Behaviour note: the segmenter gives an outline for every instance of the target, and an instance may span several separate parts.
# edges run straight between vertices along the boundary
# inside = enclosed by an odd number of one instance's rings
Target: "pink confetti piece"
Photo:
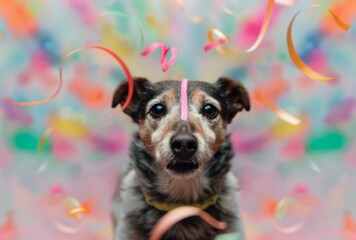
[[[219,221],[203,210],[199,208],[191,206],[183,206],[174,209],[165,214],[156,224],[152,230],[149,240],[159,240],[163,236],[165,232],[178,222],[189,217],[198,216],[215,228],[222,230],[225,230],[227,227],[227,223]]]
[[[165,43],[158,41],[157,41],[146,48],[141,54],[141,56],[145,57],[150,54],[158,48],[161,48],[162,52],[161,53],[161,61],[160,59],[161,67],[162,71],[165,72],[172,66],[173,66],[177,59],[178,55],[177,49],[174,47],[167,48]],[[169,60],[167,62],[167,56],[169,52],[171,52],[171,56]]]
[[[181,119],[185,121],[187,121],[188,117],[188,80],[187,78],[183,78],[181,82]]]

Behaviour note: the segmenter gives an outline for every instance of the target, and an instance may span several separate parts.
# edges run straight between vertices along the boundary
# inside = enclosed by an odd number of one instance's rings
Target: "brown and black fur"
[[[229,136],[226,131],[227,126],[239,111],[251,109],[247,91],[238,81],[223,77],[213,84],[199,81],[188,81],[189,117],[187,121],[180,120],[180,81],[165,81],[153,83],[144,78],[134,78],[135,91],[129,106],[124,110],[139,127],[139,132],[135,135],[131,148],[131,161],[121,181],[120,189],[118,189],[113,202],[113,214],[115,225],[115,239],[120,240],[132,239],[137,240],[148,239],[152,229],[160,217],[166,213],[148,205],[145,200],[143,192],[153,198],[156,202],[167,203],[182,203],[186,205],[205,202],[215,195],[219,195],[218,202],[204,210],[217,219],[227,223],[228,227],[225,232],[215,229],[197,217],[188,218],[178,223],[165,234],[162,239],[210,240],[223,233],[239,232],[244,240],[243,228],[237,204],[238,184],[230,170],[233,153]],[[195,137],[198,143],[196,153],[188,160],[199,166],[197,170],[186,173],[176,173],[168,169],[170,165],[179,164],[180,159],[171,153],[168,145],[171,138],[179,134],[189,134]],[[125,102],[129,86],[125,80],[115,91],[112,106],[114,107]],[[151,117],[149,107],[152,101],[162,103],[167,107],[167,114],[158,119]],[[218,116],[213,119],[207,119],[200,110],[207,102],[218,106]]]

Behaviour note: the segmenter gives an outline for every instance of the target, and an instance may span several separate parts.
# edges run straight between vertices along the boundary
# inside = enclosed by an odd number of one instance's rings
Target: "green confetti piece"
[[[311,136],[307,141],[307,150],[310,152],[326,151],[341,150],[345,148],[347,140],[346,141],[346,137],[342,132],[335,130],[331,131],[330,131],[317,135]]]

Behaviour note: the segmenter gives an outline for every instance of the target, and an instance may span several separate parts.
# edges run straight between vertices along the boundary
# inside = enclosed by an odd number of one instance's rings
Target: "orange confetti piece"
[[[206,212],[199,208],[191,206],[181,206],[183,207],[178,207],[170,211],[163,216],[156,224],[152,230],[149,240],[159,240],[163,236],[166,231],[178,222],[186,218],[194,216],[198,216],[215,228],[222,230],[224,230],[227,228],[227,224],[225,222],[221,222],[217,220],[210,215]]]
[[[292,19],[289,25],[287,33],[287,41],[288,51],[291,58],[296,67],[312,80],[323,82],[329,81],[334,79],[334,77],[326,76],[320,74],[312,69],[306,64],[303,61],[298,55],[293,43],[292,36],[292,31],[294,22],[297,16],[304,10],[309,8],[324,7],[320,5],[312,5],[310,6],[302,9],[295,14]],[[345,31],[347,31],[348,30],[350,26],[341,20],[332,10],[328,9],[328,11],[331,15],[339,27]]]
[[[11,33],[16,34],[22,35],[33,34],[37,29],[37,23],[36,16],[30,12],[30,9],[26,5],[26,1],[12,0],[1,0],[0,9],[0,14],[11,32]]]

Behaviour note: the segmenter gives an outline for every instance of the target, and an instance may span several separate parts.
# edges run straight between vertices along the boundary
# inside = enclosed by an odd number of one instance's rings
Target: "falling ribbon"
[[[293,116],[278,106],[264,94],[258,94],[257,98],[258,98],[259,101],[263,102],[266,106],[270,108],[270,110],[276,114],[279,118],[288,123],[292,125],[298,125],[302,122],[299,119]]]
[[[291,204],[293,204],[295,201],[295,199],[290,197],[285,197],[287,198],[283,198],[278,204],[275,210],[275,215],[276,219],[281,220],[287,215],[289,209]]]
[[[293,125],[298,125],[302,122],[299,119],[293,116],[284,110],[279,107],[274,103],[271,101],[267,103],[268,107],[280,118],[286,122]]]
[[[55,129],[52,127],[48,127],[41,136],[39,140],[38,146],[38,150],[40,154],[42,154],[44,150],[44,147],[45,143],[53,131]],[[41,164],[41,165],[37,170],[37,172],[41,172],[45,170],[46,169],[48,165],[48,161],[46,160],[45,162]]]
[[[287,6],[292,6],[296,4],[297,2],[297,0],[275,0],[275,3],[280,5]]]
[[[252,46],[245,50],[242,50],[234,47],[230,48],[232,51],[239,52],[243,52],[248,53],[253,51],[260,45],[266,34],[271,18],[275,2],[273,1],[275,0],[268,0],[268,4],[266,9],[266,13],[264,17],[262,25],[259,33],[255,41],[252,45]],[[221,45],[225,43],[229,40],[229,38],[225,36],[222,32],[217,29],[210,29],[208,33],[208,36],[209,44],[205,45],[204,48],[205,52],[206,52],[214,48],[218,48]],[[214,33],[220,37],[216,40],[212,37],[212,33]],[[224,52],[220,50],[216,49],[222,54],[224,54]]]
[[[166,231],[178,222],[189,217],[197,216],[201,218],[206,222],[215,228],[222,230],[225,230],[227,227],[227,223],[219,221],[206,212],[199,208],[191,206],[182,206],[174,209],[170,211],[163,216],[159,220],[153,228],[150,236],[149,240],[159,240],[163,236]]]
[[[224,12],[229,15],[233,15],[233,11],[228,8],[224,5],[223,4],[221,1],[222,0],[216,0],[214,1],[218,4],[216,5],[219,5],[223,12]]]
[[[197,24],[202,22],[204,17],[196,15],[198,16],[188,16],[188,18],[192,23]],[[183,12],[185,12],[186,6],[185,8],[184,0],[176,0],[176,3],[179,9]]]
[[[142,50],[144,46],[144,32],[142,27],[136,19],[124,13],[116,11],[106,11],[102,13],[101,12],[100,17],[109,16],[115,16],[124,17],[132,21],[138,27],[140,34],[140,49]]]
[[[181,119],[185,121],[187,121],[188,117],[188,80],[187,78],[183,78],[181,81]]]
[[[312,69],[306,64],[303,61],[298,55],[294,47],[293,41],[292,38],[292,31],[294,22],[297,16],[304,10],[310,8],[322,7],[325,8],[324,6],[318,5],[312,5],[310,6],[302,9],[295,14],[292,19],[289,25],[287,33],[287,41],[288,51],[291,58],[296,67],[307,76],[312,79],[316,81],[324,82],[329,81],[334,79],[334,77],[325,76],[318,73]],[[331,10],[327,8],[328,11],[332,16],[335,21],[339,27],[345,31],[346,31],[351,27],[343,21]]]
[[[207,35],[209,43],[204,46],[204,51],[207,52],[211,50],[216,48],[216,50],[222,55],[226,53],[219,47],[229,41],[229,38],[226,36],[219,30],[215,28],[212,28],[211,30],[210,28]],[[213,34],[217,35],[220,38],[216,40],[215,40]]]
[[[291,226],[286,227],[282,227],[277,224],[277,223],[274,224],[276,229],[280,232],[283,233],[287,234],[291,234],[301,230],[305,225],[305,222],[301,222],[297,223]]]
[[[141,56],[145,57],[150,54],[158,48],[160,47],[162,51],[161,54],[161,61],[160,59],[161,67],[162,71],[165,72],[176,62],[177,58],[177,49],[174,47],[167,48],[165,43],[158,41],[156,42],[155,42],[146,48],[141,54]],[[169,60],[166,59],[169,52],[170,51],[171,52],[171,56]]]
[[[124,61],[115,53],[109,49],[101,46],[85,46],[87,47],[82,47],[72,51],[65,56],[61,63],[59,71],[59,85],[54,94],[47,98],[39,101],[24,102],[20,102],[13,100],[9,98],[4,99],[16,105],[21,106],[30,106],[43,104],[48,102],[52,100],[57,96],[61,89],[63,80],[63,66],[67,59],[76,53],[86,50],[91,49],[96,49],[104,52],[108,54],[113,57],[122,68],[126,76],[128,83],[128,95],[125,102],[120,109],[108,116],[100,119],[103,120],[107,120],[119,113],[126,108],[129,104],[132,98],[134,89],[134,85],[132,77],[128,68]]]

